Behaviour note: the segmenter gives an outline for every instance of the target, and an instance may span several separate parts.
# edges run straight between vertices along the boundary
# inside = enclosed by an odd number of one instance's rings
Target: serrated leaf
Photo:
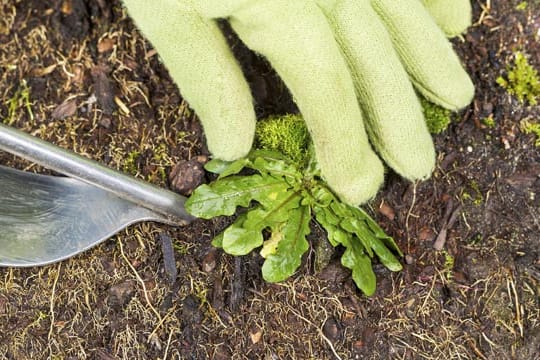
[[[297,193],[288,192],[278,193],[278,197],[271,203],[267,207],[259,205],[247,212],[242,220],[235,223],[225,230],[222,243],[224,251],[232,255],[244,255],[263,244],[263,230],[269,227],[273,228],[278,224],[282,223],[288,220],[290,210],[299,207],[300,198]]]
[[[275,253],[277,249],[278,245],[281,240],[283,236],[282,229],[285,224],[281,223],[273,228],[270,238],[268,240],[264,241],[263,246],[259,254],[264,258],[266,258],[270,255]]]
[[[290,191],[285,191],[277,194],[266,202],[263,206],[259,206],[251,210],[247,213],[246,218],[242,226],[248,229],[263,231],[262,230],[267,227],[272,227],[288,220],[289,212],[292,209],[299,207],[300,197],[297,193]]]
[[[274,253],[270,254],[265,261],[262,268],[263,277],[266,281],[273,282],[277,282],[282,281],[290,277],[300,266],[303,254],[308,250],[309,245],[305,237],[310,233],[309,222],[311,218],[311,212],[309,207],[302,206],[289,211],[289,216],[288,220],[280,231],[280,236],[278,245]]]
[[[256,170],[264,174],[268,174],[274,177],[282,177],[290,182],[295,180],[299,181],[303,178],[301,174],[294,165],[289,164],[285,161],[272,158],[258,157],[250,164],[251,168]]]
[[[219,180],[209,185],[202,185],[197,188],[186,202],[186,211],[195,216],[200,218],[209,219],[216,216],[225,215],[232,215],[235,211],[237,206],[242,206],[247,207],[252,200],[256,200],[264,204],[269,202],[273,198],[277,197],[281,193],[287,191],[288,185],[284,181],[270,177],[264,177],[258,174],[249,176],[233,176]]]

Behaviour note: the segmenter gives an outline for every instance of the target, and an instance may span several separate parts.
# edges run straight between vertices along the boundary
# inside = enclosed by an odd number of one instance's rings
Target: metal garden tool
[[[35,174],[0,166],[0,266],[30,266],[43,265],[68,258],[95,246],[131,224],[143,221],[154,221],[174,225],[187,225],[193,218],[184,209],[184,197],[172,192],[141,181],[101,165],[93,161],[4,125],[0,123],[0,149],[36,163],[70,177],[71,178]]]

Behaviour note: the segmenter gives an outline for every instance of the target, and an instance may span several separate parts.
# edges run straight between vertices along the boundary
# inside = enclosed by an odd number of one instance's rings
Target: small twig
[[[53,334],[54,329],[55,317],[54,307],[55,302],[56,288],[60,273],[61,269],[61,262],[60,264],[59,262],[57,271],[53,284],[52,291],[50,301],[50,326],[48,335],[49,353],[49,358],[53,358],[51,343],[51,339]]]
[[[432,246],[436,250],[442,250],[446,242],[448,229],[452,227],[456,221],[460,213],[461,209],[461,205],[459,205],[453,210],[453,203],[452,199],[449,199],[446,206],[445,213],[443,219],[443,224],[441,229],[437,237]]]
[[[290,306],[288,306],[290,311],[298,317],[310,325],[317,329],[317,331],[321,337],[329,346],[336,359],[341,360],[342,360],[340,356],[338,355],[336,350],[331,341],[324,333],[323,330],[311,321],[303,316],[293,308]],[[328,318],[326,315],[325,321],[324,319],[323,324],[325,323]]]
[[[520,336],[523,337],[523,325],[521,317],[521,307],[513,276],[510,274],[508,274],[507,281],[507,289],[509,297],[513,300],[515,308],[516,316],[516,322],[520,332]]]
[[[475,354],[483,360],[487,360],[486,356],[479,350],[475,343],[473,339],[468,339],[469,346],[470,346]]]
[[[163,360],[166,360],[168,355],[168,350],[170,346],[170,344],[172,339],[173,331],[170,331],[166,347],[164,353]]]
[[[169,285],[171,286],[175,283],[177,275],[177,269],[173,246],[171,237],[164,233],[160,233],[158,236],[160,241],[163,258],[165,272],[167,276]]]
[[[159,322],[163,321],[162,320],[161,316],[159,313],[151,303],[149,298],[147,289],[143,279],[142,279],[125,254],[123,248],[122,241],[118,241],[120,249],[121,255],[122,256],[137,279],[141,284],[144,293],[145,299],[148,305],[152,311],[156,316]]]
[[[410,208],[409,209],[406,217],[405,224],[407,236],[407,252],[410,253],[410,238],[409,219],[412,214],[413,209],[415,205],[416,199],[416,191],[417,183],[415,182],[413,186],[413,197]]]

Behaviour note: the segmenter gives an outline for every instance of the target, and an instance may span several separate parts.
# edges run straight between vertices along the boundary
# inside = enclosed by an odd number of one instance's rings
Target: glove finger
[[[325,180],[340,197],[351,204],[360,204],[375,195],[383,180],[383,170],[382,163],[371,149],[362,122],[360,109],[357,103],[349,71],[326,20],[319,8],[312,1],[271,0],[261,1],[256,5],[239,11],[232,15],[229,20],[233,28],[248,47],[266,57],[287,85],[300,109],[310,132],[315,148],[316,156]]]
[[[449,37],[454,37],[464,32],[472,23],[472,12],[470,0],[422,0],[423,4],[434,19],[437,24],[445,33]]]
[[[371,0],[372,5],[385,25],[389,33],[395,48],[404,66],[415,86],[424,96],[433,102],[449,109],[456,110],[464,107],[470,103],[474,94],[474,87],[468,75],[462,67],[458,58],[444,34],[437,25],[423,6],[418,0]]]
[[[427,128],[418,99],[408,76],[399,59],[386,30],[367,0],[346,0],[330,6],[323,7],[351,70],[359,102],[365,116],[370,141],[381,156],[391,168],[404,177],[411,180],[422,179],[429,177],[435,165],[435,153],[431,137]]]
[[[251,149],[255,126],[255,117],[250,90],[240,68],[215,22],[205,19],[175,1],[158,0],[150,2],[143,0],[125,0],[128,11],[139,27],[156,49],[166,65],[171,76],[179,86],[182,95],[199,116],[203,125],[209,149],[214,156],[226,160],[233,160],[246,155]]]

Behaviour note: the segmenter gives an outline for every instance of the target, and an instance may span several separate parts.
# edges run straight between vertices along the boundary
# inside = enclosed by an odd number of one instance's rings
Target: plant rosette
[[[302,258],[310,246],[306,238],[309,233],[312,216],[326,230],[329,242],[333,247],[343,246],[345,250],[341,258],[342,265],[351,270],[354,282],[365,295],[372,295],[376,288],[376,278],[372,268],[372,261],[376,256],[382,264],[392,271],[398,271],[403,268],[397,257],[403,255],[394,240],[386,234],[364,210],[343,203],[336,197],[320,177],[315,161],[311,161],[306,168],[300,171],[298,163],[278,152],[266,150],[254,150],[246,157],[230,163],[215,159],[205,165],[206,170],[219,175],[213,183],[200,185],[186,202],[186,210],[196,217],[207,219],[223,215],[230,216],[236,213],[238,207],[246,208],[227,229],[213,239],[212,244],[235,256],[243,256],[260,247],[260,255],[265,259],[262,269],[263,278],[269,282],[279,282],[285,280],[295,273],[302,263]],[[250,175],[239,175],[243,169],[251,169]]]

